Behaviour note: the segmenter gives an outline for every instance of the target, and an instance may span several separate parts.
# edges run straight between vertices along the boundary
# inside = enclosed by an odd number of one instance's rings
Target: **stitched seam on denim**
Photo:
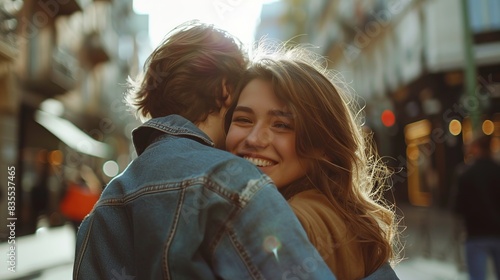
[[[236,234],[233,229],[229,226],[228,225],[227,230],[227,231],[229,238],[231,242],[234,246],[240,257],[242,259],[246,266],[249,272],[253,279],[264,279],[264,278],[260,273],[258,269],[252,262],[250,258],[243,245],[239,242]]]
[[[261,176],[259,179],[255,180],[252,184],[252,186],[247,185],[240,195],[240,202],[243,206],[244,207],[253,197],[267,185],[269,184],[273,184],[273,183],[270,178],[270,177],[265,176]]]
[[[177,227],[183,202],[184,202],[185,193],[187,188],[183,187],[181,192],[178,205],[177,205],[172,228],[169,234],[166,242],[165,245],[163,257],[163,269],[164,279],[168,279],[167,280],[171,279],[170,270],[167,268],[169,267],[168,262],[168,251],[171,245],[171,243],[177,230],[176,231]]]
[[[165,183],[143,187],[136,191],[121,198],[112,198],[104,199],[100,201],[96,204],[94,208],[102,206],[120,206],[128,203],[144,195],[171,191],[175,191],[195,185],[204,185],[208,189],[216,193],[230,201],[234,201],[235,197],[235,193],[232,193],[226,190],[226,188],[216,183],[211,181],[206,177],[200,177],[196,178],[182,181]]]
[[[185,129],[176,128],[174,129],[170,127],[160,124],[153,122],[152,123],[148,123],[143,125],[145,127],[149,127],[162,130],[163,131],[169,134],[174,135],[180,136],[181,135],[187,135],[199,138],[211,146],[214,146],[214,142],[199,134],[193,133],[191,130]]]
[[[240,207],[239,202],[239,197],[238,193],[228,191],[226,187],[222,186],[211,180],[208,180],[208,178],[205,178],[204,183],[207,189],[217,194],[221,197],[227,200],[232,202],[236,202],[236,206]]]
[[[237,193],[228,191],[226,186],[221,185],[211,180],[208,180],[208,178],[204,178],[206,187],[210,190],[216,193],[230,201],[234,203],[240,209],[245,207],[248,202],[252,199],[252,197],[266,185],[271,183],[270,179],[266,177],[261,177],[256,179],[252,187],[255,191],[251,192],[252,193],[244,192],[247,190],[248,186],[243,189]],[[250,182],[250,180],[246,183]]]
[[[93,221],[92,217],[89,222],[89,226],[87,232],[86,230],[85,238],[83,242],[81,247],[82,249],[80,253],[78,255],[76,259],[75,265],[75,269],[73,275],[74,279],[78,279],[79,273],[81,266],[82,260],[83,262],[84,255],[87,249],[88,241],[90,237],[90,233],[92,228]]]
[[[238,202],[233,204],[236,208],[228,217],[224,224],[225,225],[230,224],[232,220],[234,220],[239,213],[244,210],[244,209],[253,196],[257,193],[262,190],[265,185],[271,183],[270,179],[266,176],[259,178],[255,183],[255,186],[258,186],[258,190],[250,197],[246,197],[245,203],[241,203],[239,194],[235,194],[233,200],[229,199],[234,202]],[[213,242],[209,249],[213,258],[214,253],[215,255],[215,250],[226,231],[226,227],[222,226],[220,230],[214,237]],[[213,183],[213,185],[218,186],[217,184]],[[237,201],[234,200],[237,199]]]
[[[198,182],[204,182],[203,178],[199,178],[201,179],[196,179],[184,181],[167,183],[160,184],[156,185],[152,185],[145,187],[141,188],[138,190],[121,198],[111,198],[100,201],[96,204],[95,209],[99,206],[120,206],[128,203],[144,195],[173,191],[176,191],[194,184]]]

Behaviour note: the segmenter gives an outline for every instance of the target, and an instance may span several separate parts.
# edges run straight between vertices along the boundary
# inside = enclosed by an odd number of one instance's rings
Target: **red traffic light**
[[[394,125],[395,123],[395,116],[393,112],[391,110],[387,109],[382,112],[381,117],[382,124],[387,127],[390,127]]]

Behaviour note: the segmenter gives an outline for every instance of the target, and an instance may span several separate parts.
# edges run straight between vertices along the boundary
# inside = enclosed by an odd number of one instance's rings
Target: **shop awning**
[[[68,120],[63,119],[55,115],[39,110],[35,111],[35,121],[41,125],[70,147],[79,152],[93,156],[103,158],[110,158],[112,154],[112,149],[108,144],[95,140]]]

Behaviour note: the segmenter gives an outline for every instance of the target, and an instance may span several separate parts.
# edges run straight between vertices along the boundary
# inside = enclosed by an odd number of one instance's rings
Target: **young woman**
[[[245,73],[226,117],[226,150],[250,161],[271,177],[298,217],[312,242],[338,279],[362,279],[394,259],[393,240],[397,232],[394,212],[382,198],[382,193],[386,186],[385,180],[390,174],[372,149],[369,135],[365,135],[353,109],[354,104],[342,90],[334,84],[325,68],[321,66],[311,53],[302,48],[295,48],[254,59]]]

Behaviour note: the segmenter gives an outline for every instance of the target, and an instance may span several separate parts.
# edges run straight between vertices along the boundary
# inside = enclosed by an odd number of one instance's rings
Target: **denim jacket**
[[[285,200],[268,177],[247,161],[231,154],[214,148],[211,140],[193,124],[180,116],[173,115],[150,120],[133,131],[133,140],[138,156],[124,171],[107,185],[91,213],[84,219],[78,232],[73,278],[86,280],[107,279],[317,279],[335,279],[317,251],[308,240],[305,232]]]

